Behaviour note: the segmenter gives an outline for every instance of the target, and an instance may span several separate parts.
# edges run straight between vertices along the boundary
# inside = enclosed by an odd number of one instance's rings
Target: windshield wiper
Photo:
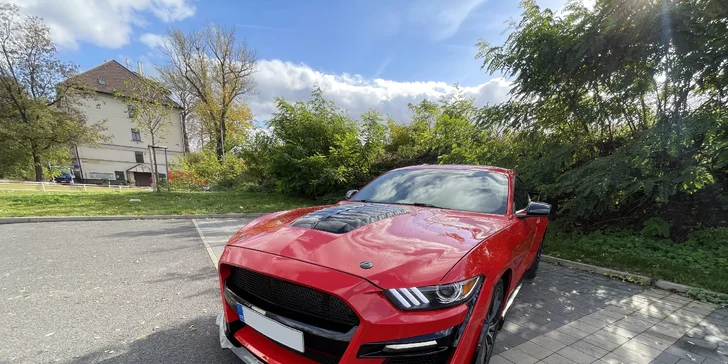
[[[449,208],[443,207],[427,203],[416,202],[412,203],[399,202],[377,201],[375,201],[367,199],[364,199],[360,200],[350,200],[351,202],[374,203],[386,204],[399,205],[406,205],[419,207],[423,207],[443,209],[451,209]]]
[[[419,207],[427,207],[432,208],[447,209],[443,207],[442,207],[427,203],[413,202],[415,203],[411,203],[411,205]]]

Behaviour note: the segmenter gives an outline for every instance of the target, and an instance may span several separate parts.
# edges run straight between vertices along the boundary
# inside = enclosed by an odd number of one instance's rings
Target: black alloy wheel
[[[501,279],[493,289],[493,292],[490,305],[480,337],[473,360],[474,364],[488,364],[493,353],[496,339],[499,329],[499,324],[503,307],[505,294],[504,284]]]

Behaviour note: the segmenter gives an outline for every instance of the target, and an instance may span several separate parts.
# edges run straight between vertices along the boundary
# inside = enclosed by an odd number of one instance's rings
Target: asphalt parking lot
[[[225,242],[246,220],[221,220],[182,220],[39,223],[0,225],[0,363],[238,363],[231,352],[219,349],[215,316],[221,307],[213,261],[222,251]],[[499,336],[493,364],[550,363],[606,363],[705,364],[728,363],[728,310],[670,293],[542,263],[538,278],[524,285]]]
[[[230,352],[219,349],[215,316],[220,307],[216,273],[191,221],[154,221],[72,222],[0,225],[0,363],[235,363],[236,359]]]

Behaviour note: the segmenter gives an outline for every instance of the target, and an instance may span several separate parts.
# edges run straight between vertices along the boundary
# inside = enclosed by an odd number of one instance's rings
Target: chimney
[[[129,69],[130,69],[130,62],[128,58],[126,58],[126,68]]]
[[[138,72],[142,77],[143,75],[143,69],[142,64],[139,60],[137,63],[138,68]]]

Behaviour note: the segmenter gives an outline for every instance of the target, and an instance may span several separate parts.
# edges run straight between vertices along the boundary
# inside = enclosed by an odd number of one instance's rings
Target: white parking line
[[[216,255],[213,251],[207,239],[197,223],[196,219],[192,219],[192,220],[201,239],[210,258],[215,269],[218,269],[218,263],[219,261]]]

